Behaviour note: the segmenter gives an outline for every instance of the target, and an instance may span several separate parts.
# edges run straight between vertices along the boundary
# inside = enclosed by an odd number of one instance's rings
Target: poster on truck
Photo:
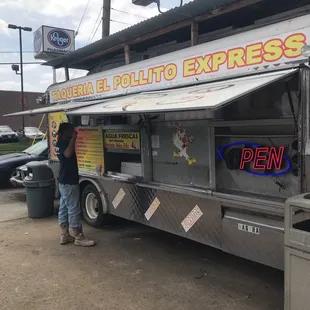
[[[76,152],[78,163],[79,172],[97,175],[100,175],[104,170],[104,157],[103,136],[103,132],[101,127],[92,127],[94,128],[86,127],[81,127],[76,129],[78,133],[76,144]]]
[[[140,136],[139,132],[106,132],[104,135],[104,147],[108,149],[112,149],[131,150],[140,150]]]
[[[50,160],[58,160],[57,154],[55,148],[56,148],[57,140],[57,134],[59,127],[60,123],[68,122],[68,119],[65,113],[61,112],[56,112],[58,113],[53,113],[49,114],[49,137],[50,156],[49,154]]]

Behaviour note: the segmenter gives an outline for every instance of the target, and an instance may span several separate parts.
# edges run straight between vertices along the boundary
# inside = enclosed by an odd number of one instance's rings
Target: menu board
[[[140,133],[138,132],[105,132],[104,137],[104,147],[108,149],[113,149],[132,150],[140,150]]]
[[[65,113],[61,112],[56,112],[58,113],[53,113],[49,114],[49,147],[50,151],[49,158],[52,160],[58,160],[57,154],[55,151],[56,146],[57,142],[57,134],[59,127],[60,123],[68,122],[68,119]]]
[[[76,129],[78,133],[76,144],[76,152],[78,163],[79,171],[93,174],[100,175],[104,170],[104,155],[103,138],[103,134],[102,127],[83,127]]]

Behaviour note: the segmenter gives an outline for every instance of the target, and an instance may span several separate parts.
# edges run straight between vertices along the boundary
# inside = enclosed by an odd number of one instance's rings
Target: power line
[[[98,30],[102,22],[101,18],[100,21],[99,20],[100,17],[103,9],[103,6],[101,6],[101,8],[99,12],[93,28],[87,42],[87,46],[90,43],[92,43],[92,41]],[[74,79],[78,70],[79,69],[76,69],[72,76],[72,79]],[[98,22],[99,21],[99,23],[96,29],[96,25]]]
[[[114,22],[127,25],[131,26],[133,25],[125,22],[124,22],[111,19],[109,20],[112,22]]]
[[[88,1],[82,16],[80,22],[76,31],[76,36],[78,33],[80,28],[85,16],[87,10],[91,0],[88,0]]]
[[[90,42],[91,44],[95,36],[96,35],[99,28],[102,22],[102,20],[100,20],[98,25],[97,26],[97,27],[94,33],[93,34],[92,38],[91,38]]]
[[[111,10],[122,13],[134,16],[141,18],[146,19],[146,17],[143,17],[143,16],[132,13],[131,13],[117,9],[113,8],[111,8]]]
[[[85,16],[87,10],[90,2],[92,0],[88,0],[88,1],[85,8],[83,13],[79,24],[75,34],[77,35],[79,31],[80,28]],[[58,81],[64,69],[62,68],[59,73],[58,76]]]
[[[102,5],[98,15],[93,28],[90,35],[88,40],[87,43],[87,44],[91,43],[91,42],[95,35],[98,30],[99,27],[102,21],[101,19],[100,22],[99,20],[102,12],[103,8]],[[96,26],[98,22],[98,20],[99,22],[99,26],[98,24],[97,29]]]

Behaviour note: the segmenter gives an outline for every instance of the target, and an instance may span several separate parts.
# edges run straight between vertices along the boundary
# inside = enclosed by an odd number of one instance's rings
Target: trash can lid
[[[43,181],[50,180],[54,178],[54,175],[52,170],[46,163],[38,161],[34,161],[26,164],[28,170],[28,174],[32,173],[31,180],[34,181]]]

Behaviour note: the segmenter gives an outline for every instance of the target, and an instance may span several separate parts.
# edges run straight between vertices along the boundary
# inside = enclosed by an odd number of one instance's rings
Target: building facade
[[[22,109],[21,102],[21,92],[17,91],[0,90],[0,125],[6,125],[10,126],[13,130],[17,131],[22,128],[22,117],[3,117],[4,114],[12,113],[13,112]],[[25,100],[24,108],[25,110],[34,109],[40,107],[36,100],[45,93],[29,92],[24,92],[24,96]],[[42,119],[42,115],[28,116],[28,114],[25,118],[25,127],[38,127]],[[47,128],[47,122],[46,117],[42,124],[41,128],[44,133]]]

